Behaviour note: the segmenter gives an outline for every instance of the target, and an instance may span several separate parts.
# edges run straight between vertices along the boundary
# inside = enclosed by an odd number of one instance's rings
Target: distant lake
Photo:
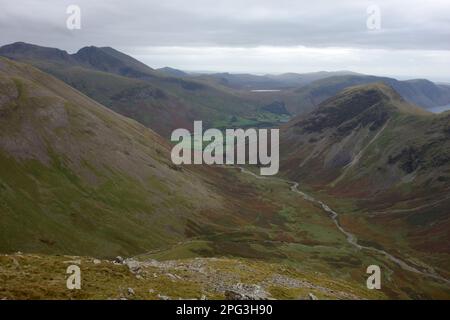
[[[434,113],[440,113],[445,111],[450,110],[450,103],[449,105],[441,106],[434,107],[429,109],[428,110]]]
[[[258,89],[256,90],[251,90],[251,92],[278,92],[282,90],[277,89]]]

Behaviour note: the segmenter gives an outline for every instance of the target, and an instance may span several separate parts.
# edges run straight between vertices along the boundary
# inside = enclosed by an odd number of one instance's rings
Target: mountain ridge
[[[84,93],[95,100],[121,114],[134,119],[148,127],[167,137],[176,128],[181,128],[191,129],[194,120],[203,120],[206,127],[221,126],[235,118],[246,123],[257,112],[258,106],[252,101],[194,80],[167,76],[112,48],[85,47],[72,55],[67,55],[70,62],[66,64],[59,59],[55,60],[51,54],[34,54],[41,51],[60,52],[61,50],[20,43],[0,47],[0,55],[16,60],[31,64],[45,72],[49,73]]]
[[[0,247],[2,251],[36,251],[58,253],[80,253],[105,256],[135,253],[184,237],[190,215],[195,216],[207,208],[222,207],[221,196],[212,189],[199,168],[183,169],[176,168],[171,164],[169,144],[157,134],[134,121],[119,115],[80,93],[59,80],[28,65],[8,60],[2,57],[0,63],[1,98],[0,103],[0,152],[1,226]],[[202,197],[210,200],[198,201]]]
[[[34,297],[33,291],[53,286],[41,279],[54,271],[55,263],[64,263],[69,255],[78,255],[89,268],[88,275],[104,272],[100,282],[103,297],[117,297],[117,288],[130,279],[137,279],[136,293],[141,297],[142,289],[155,283],[143,272],[144,281],[126,269],[128,264],[145,271],[148,267],[172,265],[175,258],[183,268],[192,264],[181,259],[193,259],[193,264],[204,263],[208,265],[224,257],[230,258],[220,270],[229,272],[231,266],[255,268],[261,272],[261,278],[251,277],[253,271],[242,273],[246,280],[260,284],[260,280],[291,265],[301,269],[303,275],[313,275],[307,286],[311,290],[317,285],[324,287],[320,274],[331,274],[344,284],[344,293],[328,297],[354,297],[366,275],[366,266],[375,262],[395,277],[385,279],[382,296],[398,298],[449,296],[448,289],[437,279],[424,277],[419,273],[409,272],[377,251],[356,250],[323,208],[292,191],[292,184],[281,179],[262,179],[257,175],[243,174],[234,167],[228,169],[202,166],[174,166],[170,159],[170,145],[161,136],[133,120],[119,115],[54,77],[24,63],[0,57],[0,249],[2,253],[0,278],[5,279],[7,292],[0,290],[3,297]],[[356,229],[366,226],[355,218],[348,222],[346,210],[339,210],[339,223],[358,237],[358,241],[372,247],[382,246],[397,257],[407,260],[411,256],[421,269],[420,260],[429,262],[439,274],[446,275],[445,248],[439,240],[446,240],[441,216],[435,214],[424,221],[413,216],[409,217],[420,229],[407,229],[417,238],[412,249],[400,242],[398,247],[391,248],[385,239],[373,239],[372,232],[366,233]],[[275,275],[274,285],[282,287],[270,293],[274,297],[296,298],[303,293],[301,281],[295,288],[285,288],[286,281]],[[26,277],[16,269],[24,267],[28,271],[27,278],[40,279],[25,288],[16,286]],[[174,291],[172,279],[162,283],[158,273],[158,292]],[[411,152],[392,159],[396,167],[408,163]],[[116,255],[131,257],[138,255],[139,261],[129,258],[121,265],[110,261]],[[195,267],[189,275],[193,280],[204,279],[204,273]],[[207,277],[202,283],[221,286],[221,281]],[[382,92],[373,99],[373,104],[390,98]],[[293,136],[295,142],[290,145],[291,151],[297,151],[299,137]],[[192,281],[177,281],[177,285],[191,287]],[[340,209],[335,197],[325,202]],[[206,290],[211,297],[222,297],[223,291],[216,293]],[[234,285],[240,280],[233,277],[227,284]],[[121,271],[122,277],[105,273]],[[433,253],[423,254],[424,248],[431,248]],[[411,239],[411,235],[402,235],[401,239]],[[435,237],[428,237],[431,228]],[[426,242],[419,231],[427,235]],[[409,283],[421,283],[411,288]],[[104,74],[96,69],[93,74]],[[250,260],[262,262],[254,265]],[[112,285],[101,286],[105,281]],[[57,297],[67,297],[59,292]]]
[[[447,273],[445,265],[449,258],[448,250],[441,244],[448,242],[448,234],[444,231],[450,227],[450,216],[448,211],[450,184],[450,113],[435,114],[422,110],[406,101],[393,89],[383,84],[370,84],[348,88],[324,101],[311,113],[297,117],[281,128],[280,171],[290,178],[314,190],[318,196],[331,203],[337,211],[344,213],[340,218],[346,229],[357,235],[362,242],[379,245],[399,254],[409,252],[413,255],[434,260]],[[401,234],[405,242],[398,241],[396,235]]]
[[[420,79],[401,81],[392,78],[363,75],[348,75],[346,76],[334,76],[312,82],[311,84],[295,90],[296,98],[298,102],[297,109],[292,113],[297,114],[305,111],[311,110],[322,102],[346,88],[354,86],[377,82],[382,82],[392,87],[403,97],[409,102],[418,105],[425,109],[450,103],[450,89],[441,85],[437,85],[428,80]]]

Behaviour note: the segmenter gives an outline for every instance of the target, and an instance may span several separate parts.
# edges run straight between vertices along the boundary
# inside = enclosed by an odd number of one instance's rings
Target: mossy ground
[[[244,259],[215,258],[187,259],[166,262],[158,266],[147,266],[142,268],[138,275],[131,272],[127,266],[104,260],[95,261],[91,258],[74,256],[55,256],[23,254],[0,255],[0,299],[152,299],[159,299],[163,296],[173,299],[224,299],[224,289],[238,283],[253,285],[259,285],[264,288],[272,299],[308,299],[309,292],[321,299],[378,299],[387,298],[380,292],[359,288],[355,283],[334,280],[322,274],[305,272],[295,268]],[[69,290],[66,285],[67,277],[66,270],[69,265],[79,265],[81,272],[81,290]],[[274,275],[287,283],[273,280]],[[132,295],[127,288],[133,289]]]

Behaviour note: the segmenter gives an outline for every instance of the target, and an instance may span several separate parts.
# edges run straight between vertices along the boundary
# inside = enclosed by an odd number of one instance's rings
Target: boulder
[[[267,300],[268,296],[267,292],[260,286],[255,284],[247,284],[239,283],[234,285],[230,288],[224,291],[226,300]]]
[[[314,294],[310,293],[308,295],[310,300],[318,300],[318,299]]]
[[[114,260],[115,263],[122,264],[124,260],[121,256],[117,256]]]
[[[141,270],[141,266],[139,262],[135,260],[131,259],[127,259],[123,261],[123,264],[127,266],[132,273],[139,273]]]

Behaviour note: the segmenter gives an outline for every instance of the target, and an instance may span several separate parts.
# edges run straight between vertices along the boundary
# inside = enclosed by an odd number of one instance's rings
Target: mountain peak
[[[95,52],[101,51],[101,48],[100,48],[96,46],[86,46],[81,48],[77,51],[76,55],[79,54],[90,52],[92,53]]]
[[[86,46],[79,49],[75,55],[97,54],[107,54],[111,55],[115,54],[120,53],[119,51],[111,47],[105,46],[107,47],[99,47],[91,45],[92,46]],[[122,55],[126,56],[125,54]]]
[[[390,86],[385,83],[380,81],[381,82],[375,82],[367,84],[359,85],[351,87],[343,91],[343,92],[350,91],[357,92],[355,91],[366,92],[375,91],[381,95],[391,99],[397,100],[404,101],[402,97]]]
[[[426,115],[430,113],[405,101],[393,88],[386,84],[381,82],[355,86],[345,89],[333,97],[326,100],[320,104],[314,111],[307,115],[298,117],[291,122],[289,126],[302,127],[305,132],[319,132],[328,128],[337,128],[341,126],[346,126],[350,123],[354,126],[360,124],[365,125],[372,124],[372,128],[377,128],[389,118],[395,114],[404,113],[419,115]]]
[[[109,56],[108,52],[102,48],[94,46],[87,46],[80,48],[74,55],[77,59],[77,60],[85,62],[94,62],[91,60],[96,59],[112,59]]]
[[[336,95],[326,100],[319,105],[317,111],[319,113],[327,113],[331,109],[337,109],[348,114],[357,114],[366,110],[376,105],[389,103],[394,101],[399,102],[403,102],[403,100],[399,94],[395,92],[392,88],[382,83],[373,83],[365,85],[359,85],[345,89]]]
[[[17,42],[0,47],[0,55],[13,59],[31,59],[44,60],[48,59],[69,61],[71,59],[71,55],[66,51],[55,48],[45,47],[23,42]]]
[[[404,100],[400,94],[390,86],[383,82],[376,82],[372,83],[354,86],[343,90],[335,96],[326,100],[319,105],[318,109],[331,108],[344,108],[348,112],[350,111],[358,113],[362,112],[372,107],[377,106],[386,108],[390,108],[392,112],[397,112],[419,114],[428,114],[430,113]]]
[[[87,46],[80,49],[77,53],[73,55],[79,62],[89,65],[89,66],[101,71],[110,72],[126,76],[141,77],[145,77],[152,76],[154,70],[143,63],[119,51],[110,47],[105,47]]]

